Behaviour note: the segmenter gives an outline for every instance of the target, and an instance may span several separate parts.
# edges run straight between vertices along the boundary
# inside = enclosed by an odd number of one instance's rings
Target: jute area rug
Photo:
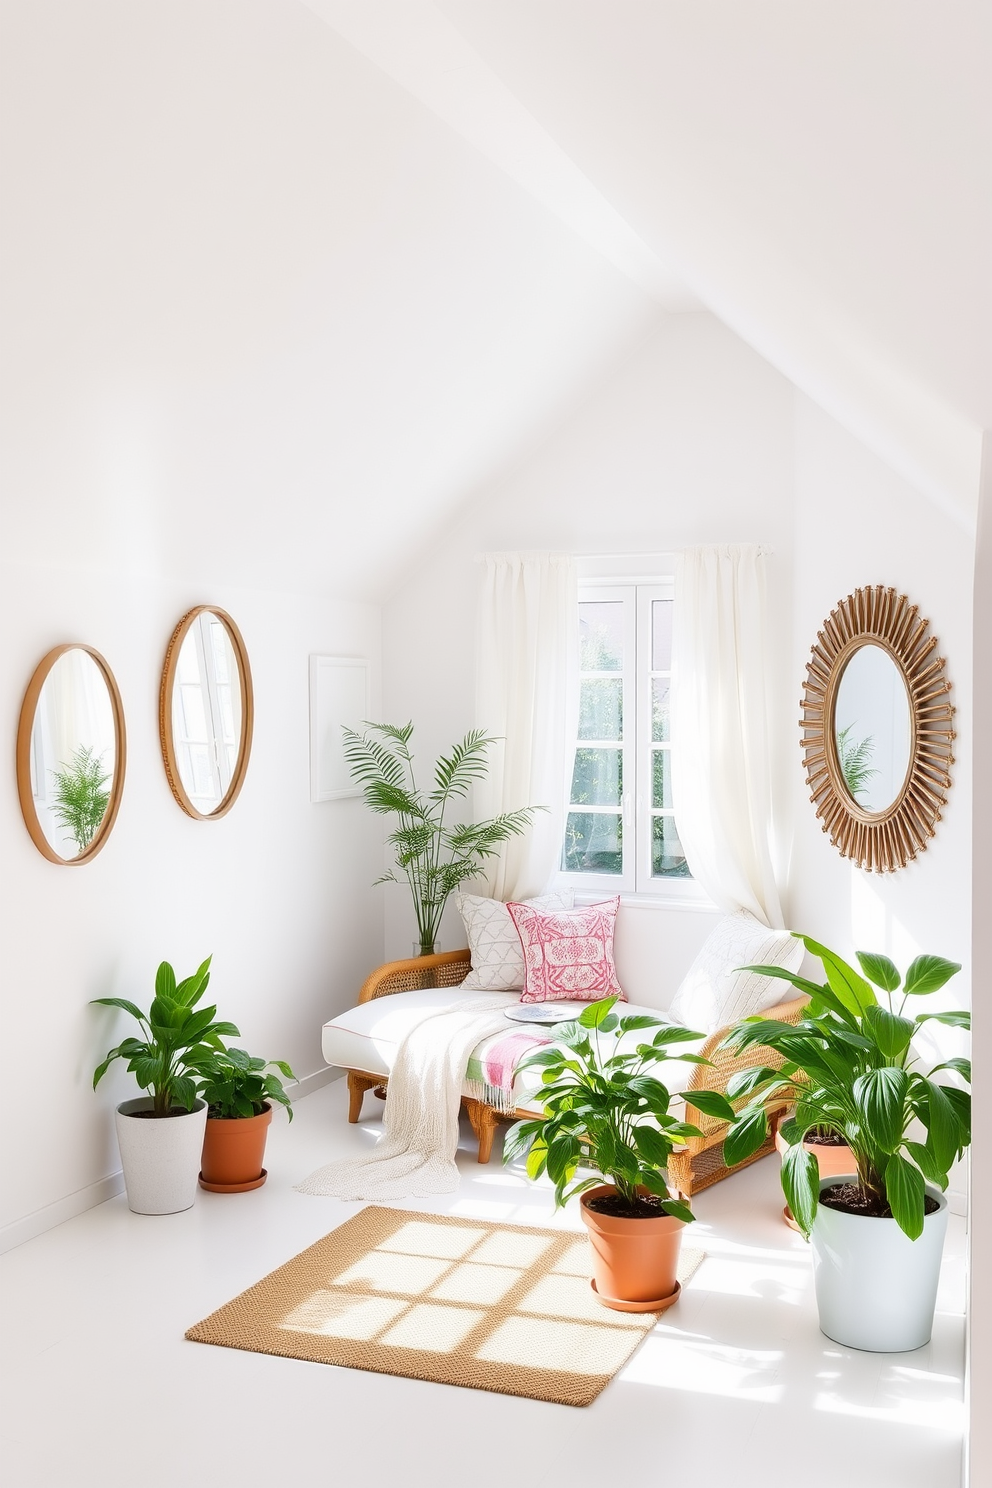
[[[591,1253],[588,1238],[573,1233],[370,1206],[185,1333],[193,1341],[579,1406],[592,1403],[657,1322],[656,1314],[625,1314],[603,1308],[590,1289]],[[703,1258],[703,1252],[683,1249],[679,1277],[684,1285]]]

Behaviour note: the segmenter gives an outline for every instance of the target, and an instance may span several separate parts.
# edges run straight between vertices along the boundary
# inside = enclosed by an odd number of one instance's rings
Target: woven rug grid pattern
[[[188,1331],[189,1340],[579,1406],[592,1402],[656,1324],[656,1315],[618,1313],[601,1306],[590,1289],[591,1251],[584,1234],[370,1206]],[[683,1283],[703,1258],[700,1252],[684,1251],[679,1274]]]

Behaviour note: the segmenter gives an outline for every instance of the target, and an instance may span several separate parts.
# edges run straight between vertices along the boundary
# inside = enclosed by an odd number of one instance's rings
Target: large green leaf
[[[734,1167],[754,1154],[768,1137],[768,1119],[766,1110],[761,1106],[742,1115],[731,1128],[726,1137],[723,1146],[724,1161],[727,1167]]]
[[[857,959],[866,977],[877,986],[888,992],[898,990],[901,980],[900,973],[890,958],[881,954],[856,952]]]
[[[878,1001],[873,988],[859,973],[835,953],[808,936],[799,935],[809,952],[821,960],[830,989],[849,1012],[856,1016],[862,1015],[867,1008]]]
[[[781,1183],[791,1212],[802,1233],[808,1239],[813,1225],[818,1205],[819,1183],[819,1170],[814,1157],[800,1144],[790,1146],[783,1158],[781,1172]]]
[[[536,1136],[533,1141],[526,1162],[526,1171],[529,1178],[536,1179],[544,1170],[547,1163],[548,1150],[547,1145],[541,1136]]]
[[[587,1006],[580,1015],[577,1021],[586,1029],[597,1028],[603,1024],[618,1000],[617,996],[611,996],[600,1000]]]
[[[173,967],[167,962],[163,961],[159,966],[156,974],[155,987],[156,996],[174,1002],[177,985],[175,973]]]
[[[661,1207],[669,1215],[687,1224],[694,1222],[695,1216],[690,1208],[682,1200],[670,1198],[662,1198]]]
[[[972,1063],[970,1059],[962,1056],[955,1056],[934,1067],[931,1072],[931,1077],[942,1070],[951,1070],[958,1074],[970,1084],[972,1079]]]
[[[685,1092],[686,1103],[702,1113],[715,1119],[733,1122],[737,1114],[733,1106],[724,1094],[714,1091],[690,1090]]]
[[[647,1163],[661,1170],[666,1167],[672,1151],[672,1143],[652,1126],[640,1125],[634,1128],[633,1135],[636,1148]]]
[[[912,1241],[922,1235],[925,1213],[925,1184],[923,1176],[919,1169],[897,1153],[890,1157],[885,1172],[886,1196],[896,1222]]]
[[[779,966],[764,964],[754,964],[735,968],[735,972],[753,972],[770,978],[783,980],[789,983],[799,991],[811,996],[815,996],[821,992],[821,987],[807,978],[791,972]]]
[[[936,1021],[947,1026],[960,1027],[970,1031],[971,1025],[971,1015],[969,1011],[963,1010],[953,1010],[937,1013],[926,1013],[917,1015],[916,1022],[921,1024],[927,1021]]]
[[[867,1008],[863,1025],[869,1028],[879,1049],[885,1058],[890,1059],[900,1057],[908,1047],[915,1031],[916,1026],[913,1020],[897,1016],[878,1004]]]
[[[937,1082],[928,1079],[923,1081],[926,1091],[926,1111],[923,1118],[928,1130],[928,1143],[938,1164],[946,1172],[954,1161],[959,1145],[960,1124],[954,1106],[948,1098],[946,1089]]]
[[[908,1140],[904,1145],[906,1150],[914,1162],[921,1170],[926,1179],[942,1188],[946,1188],[947,1176],[938,1163],[929,1145]]]
[[[905,993],[911,995],[927,995],[943,987],[961,968],[961,964],[933,955],[920,955],[913,961],[907,971],[904,986]]]
[[[140,1023],[146,1022],[145,1016],[135,1004],[126,999],[114,997],[91,999],[94,1004],[113,1007],[126,1011]]]
[[[887,1153],[893,1153],[901,1144],[906,1122],[906,1105],[908,1089],[908,1077],[903,1069],[891,1066],[882,1066],[859,1077],[853,1084],[852,1095],[866,1131],[875,1145]]]
[[[732,1100],[737,1100],[746,1095],[750,1095],[763,1086],[773,1082],[780,1082],[782,1078],[780,1070],[764,1066],[750,1066],[736,1072],[730,1078],[727,1085],[727,1095]]]
[[[971,1096],[969,1092],[953,1087],[946,1086],[942,1087],[945,1097],[953,1110],[958,1124],[958,1148],[962,1149],[968,1146],[971,1140]]]

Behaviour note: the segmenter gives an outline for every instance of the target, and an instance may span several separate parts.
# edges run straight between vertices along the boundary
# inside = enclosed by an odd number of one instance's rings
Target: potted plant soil
[[[121,1103],[115,1117],[129,1207],[138,1214],[166,1214],[187,1209],[193,1205],[207,1109],[204,1101],[197,1099],[195,1075],[205,1060],[223,1047],[222,1038],[239,1034],[234,1024],[216,1021],[216,1006],[197,1007],[209,983],[210,956],[193,975],[178,983],[172,965],[163,961],[156,975],[155,996],[147,1015],[127,999],[111,997],[93,1000],[99,1005],[118,1008],[130,1014],[139,1023],[143,1037],[125,1039],[108,1053],[93,1075],[94,1089],[115,1059],[123,1059],[147,1095]]]
[[[841,1174],[849,1175],[856,1172],[856,1162],[843,1134],[826,1127],[812,1127],[803,1137],[803,1147],[814,1156],[821,1177],[830,1177]],[[789,1119],[779,1123],[776,1129],[775,1146],[783,1159],[797,1138],[793,1120]],[[783,1210],[783,1218],[790,1228],[799,1232],[799,1228],[787,1204]]]
[[[202,1188],[218,1193],[237,1193],[256,1189],[266,1182],[267,1174],[263,1164],[267,1132],[272,1116],[272,1100],[286,1107],[289,1121],[293,1116],[292,1105],[279,1076],[296,1079],[289,1065],[282,1061],[268,1061],[236,1048],[218,1050],[202,1066],[198,1091],[207,1106],[199,1182]]]
[[[504,1148],[504,1163],[526,1151],[526,1170],[532,1179],[547,1171],[555,1186],[556,1208],[580,1194],[582,1218],[590,1232],[594,1256],[593,1288],[605,1306],[626,1311],[660,1311],[678,1299],[677,1269],[682,1230],[694,1217],[686,1202],[669,1191],[665,1170],[671,1153],[699,1130],[670,1116],[671,1094],[659,1078],[644,1071],[665,1057],[669,1046],[701,1039],[702,1035],[645,1014],[618,1016],[613,1010],[616,997],[590,1004],[576,1021],[555,1026],[557,1045],[530,1053],[517,1068],[542,1068],[542,1115],[517,1122],[508,1132]],[[615,1031],[621,1036],[643,1030],[645,1036],[631,1049],[600,1038]],[[674,1057],[708,1064],[700,1055],[681,1053]],[[579,1168],[594,1169],[595,1175],[577,1178]]]
[[[787,980],[811,998],[802,1020],[795,1025],[748,1018],[724,1040],[734,1051],[761,1044],[784,1056],[781,1069],[754,1067],[734,1076],[727,1087],[729,1098],[751,1097],[738,1112],[725,1100],[727,1119],[733,1123],[725,1144],[728,1163],[737,1163],[758,1149],[768,1132],[764,1103],[771,1094],[789,1093],[795,1101],[795,1118],[782,1132],[788,1146],[782,1165],[783,1190],[800,1231],[811,1241],[821,1331],[837,1342],[869,1351],[898,1352],[921,1348],[930,1338],[947,1216],[946,1190],[949,1170],[970,1144],[970,1059],[953,1057],[923,1073],[912,1043],[927,1021],[968,1029],[971,1015],[963,1011],[915,1012],[914,1001],[938,991],[961,967],[932,954],[916,957],[903,978],[888,956],[857,953],[863,976],[830,950],[803,935],[807,949],[821,960],[826,978],[823,986],[773,966],[752,969]],[[850,1175],[825,1176],[803,1141],[811,1130],[823,1126],[844,1135],[854,1160]]]

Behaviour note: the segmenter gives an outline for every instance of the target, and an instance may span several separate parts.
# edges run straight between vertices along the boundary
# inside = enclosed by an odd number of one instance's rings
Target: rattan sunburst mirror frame
[[[945,675],[945,658],[935,654],[938,643],[916,605],[890,587],[876,585],[857,589],[838,604],[818,632],[807,667],[800,724],[807,782],[817,817],[841,855],[868,871],[883,873],[901,869],[927,848],[935,833],[951,782],[954,707],[947,698],[952,685]],[[867,643],[883,648],[895,663],[906,686],[910,713],[910,758],[902,789],[884,811],[871,812],[858,805],[847,789],[837,752],[835,718],[837,696],[844,670],[855,653]]]

